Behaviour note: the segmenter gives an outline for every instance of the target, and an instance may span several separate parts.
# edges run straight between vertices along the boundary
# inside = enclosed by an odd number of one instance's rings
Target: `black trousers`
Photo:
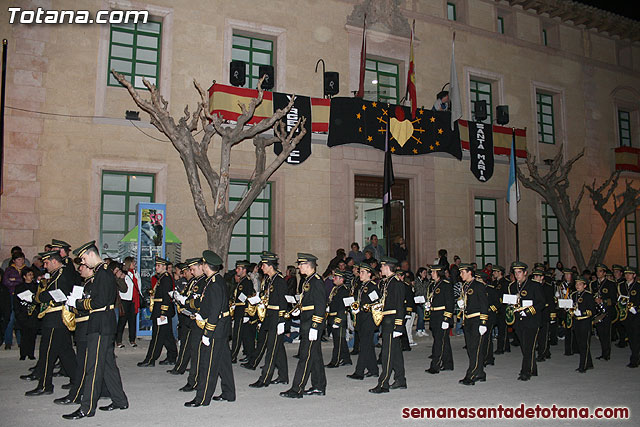
[[[203,333],[203,330],[198,327],[195,323],[190,328],[190,335],[189,339],[191,347],[190,348],[191,360],[187,384],[196,387],[198,383],[198,374],[201,357],[202,348],[205,347],[201,342]]]
[[[87,337],[85,336],[81,338],[76,337],[76,361],[75,380],[73,381],[67,397],[76,403],[80,403],[83,391],[83,388],[86,376],[87,352]]]
[[[213,397],[219,376],[221,381],[222,396],[226,399],[233,401],[236,397],[235,388],[228,337],[230,330],[230,323],[227,322],[224,327],[216,330],[209,346],[201,344],[197,390],[195,401],[202,405],[208,405]]]
[[[506,323],[504,309],[500,309],[498,313],[496,320],[496,325],[498,330],[496,351],[501,353],[505,352],[510,351],[510,343],[508,337],[508,326]]]
[[[557,345],[558,343],[558,335],[559,323],[557,320],[557,316],[556,318],[552,318],[550,321],[549,332],[549,344],[552,345]]]
[[[479,332],[480,321],[477,317],[472,319],[466,319],[464,323],[464,335],[467,348],[467,353],[469,360],[469,365],[465,375],[465,379],[475,380],[487,377],[484,371],[484,354],[482,350],[483,347],[482,342],[490,331],[487,331],[482,337]]]
[[[631,350],[630,364],[636,366],[640,364],[640,312],[635,315],[629,312],[625,321],[625,329],[628,337]]]
[[[534,353],[539,335],[540,328],[530,328],[521,326],[516,322],[516,333],[518,337],[523,358],[520,374],[528,377],[533,376],[537,376],[537,367],[536,358]]]
[[[337,364],[343,361],[347,362],[351,362],[351,360],[347,342],[346,339],[346,321],[339,323],[337,328],[333,328],[333,325],[331,326],[333,339],[333,349],[332,358],[330,363]]]
[[[487,324],[487,330],[482,339],[482,351],[484,355],[483,361],[485,365],[488,363],[494,363],[495,360],[493,350],[493,339],[492,334],[493,330],[496,325],[496,314],[489,314]]]
[[[257,331],[256,324],[250,321],[243,324],[242,339],[242,345],[243,349],[242,352],[248,358],[255,352]]]
[[[592,324],[591,319],[585,319],[583,320],[574,320],[573,328],[578,352],[580,355],[580,360],[578,369],[585,370],[593,367],[592,357],[591,356],[590,347],[592,328]]]
[[[40,370],[38,375],[39,379],[38,389],[50,390],[53,388],[52,381],[52,377],[54,365],[57,359],[60,358],[62,367],[66,373],[70,376],[72,383],[74,382],[76,369],[76,355],[73,349],[70,332],[65,326],[57,328],[42,328],[42,336],[39,349],[39,358],[43,361],[38,365]]]
[[[358,315],[356,326],[358,334],[360,338],[360,346],[358,358],[355,370],[355,374],[364,375],[366,369],[370,373],[377,376],[379,372],[376,355],[375,354],[375,345],[373,342],[373,338],[375,330],[375,326],[370,313],[362,313]]]
[[[120,373],[115,360],[114,347],[114,335],[102,335],[99,333],[90,333],[87,337],[86,363],[85,376],[83,388],[83,394],[80,409],[86,414],[94,414],[100,397],[103,381],[108,391],[114,405],[119,407],[128,406],[128,401],[123,389]]]
[[[301,324],[300,335],[300,343],[298,352],[299,357],[291,389],[295,392],[302,393],[310,376],[312,387],[322,390],[326,390],[327,380],[326,381],[325,371],[322,354],[320,334],[319,332],[317,339],[313,341],[309,341],[309,326],[303,328]]]
[[[543,313],[543,319],[539,334],[537,346],[537,352],[539,358],[543,358],[550,357],[550,346],[549,342],[550,322],[549,318],[544,319],[544,311]]]
[[[384,319],[381,328],[382,344],[381,355],[381,371],[378,380],[378,386],[384,388],[389,388],[389,382],[392,370],[394,374],[394,381],[406,386],[406,381],[404,367],[404,362],[402,350],[402,343],[400,337],[393,338],[394,327],[393,318],[391,318],[386,323]]]
[[[249,359],[248,364],[254,368],[256,368],[260,362],[265,353],[266,349],[267,339],[267,328],[260,326],[257,335],[257,343],[255,347],[253,352],[249,354]]]
[[[564,328],[565,344],[565,355],[573,355],[576,350],[575,334],[572,328]]]
[[[240,350],[241,345],[245,343],[243,335],[245,331],[245,326],[249,324],[243,324],[245,308],[244,306],[236,306],[234,313],[233,323],[232,340],[231,352],[232,360],[236,360]],[[245,346],[245,352],[247,350]]]
[[[36,337],[37,333],[37,328],[21,327],[20,356],[22,358],[30,357],[34,357]]]
[[[441,328],[442,323],[442,319],[430,322],[430,327],[434,339],[432,347],[432,355],[430,367],[431,370],[439,371],[442,369],[453,370],[454,366],[449,334],[450,328],[445,330]]]
[[[595,324],[595,328],[601,345],[601,356],[605,358],[609,358],[611,351],[611,320],[610,313],[606,315],[603,320]]]
[[[167,358],[171,361],[175,361],[177,357],[177,351],[170,318],[168,323],[163,325],[158,325],[156,319],[153,319],[152,332],[152,339],[149,346],[145,361],[154,361],[159,358],[163,347],[166,347],[167,351]]]
[[[176,364],[174,370],[181,374],[185,372],[190,361],[192,357],[192,350],[193,346],[192,341],[192,327],[187,323],[189,322],[184,322],[183,326],[180,332],[181,335],[180,340],[180,349],[176,360]]]
[[[124,311],[124,313],[120,315],[118,319],[116,339],[116,343],[121,343],[125,326],[128,323],[128,328],[129,342],[131,343],[135,342],[137,334],[136,316],[135,309],[135,305],[133,301],[121,300]]]
[[[284,381],[288,381],[288,367],[285,348],[284,345],[283,335],[277,335],[277,326],[275,325],[266,330],[265,355],[265,362],[261,370],[260,380],[268,385],[273,376],[276,367],[278,370],[278,379]],[[261,331],[265,326],[263,325]]]

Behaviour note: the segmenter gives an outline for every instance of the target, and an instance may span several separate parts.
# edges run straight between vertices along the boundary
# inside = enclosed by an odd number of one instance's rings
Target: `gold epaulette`
[[[88,298],[83,301],[83,305],[84,309],[88,311],[91,310],[91,298]]]
[[[531,306],[527,308],[529,309],[529,310],[532,315],[535,315],[536,314],[536,310],[535,310],[534,306]]]
[[[161,311],[168,311],[169,309],[168,305],[161,305],[160,307]]]
[[[486,314],[480,314],[480,316],[479,316],[481,320],[488,320],[488,315]]]
[[[215,324],[211,324],[208,322],[206,322],[205,327],[206,330],[213,331],[215,330],[216,326]]]
[[[394,321],[394,325],[401,326],[402,326],[403,322],[403,319],[395,319]]]

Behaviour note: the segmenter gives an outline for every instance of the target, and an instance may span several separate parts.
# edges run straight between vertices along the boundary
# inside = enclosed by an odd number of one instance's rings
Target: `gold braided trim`
[[[84,309],[88,311],[91,310],[91,299],[89,298],[83,301],[83,303]]]
[[[534,307],[533,306],[529,306],[531,307],[528,307],[530,311],[531,314],[534,315],[536,314],[536,311]]]
[[[320,323],[324,321],[324,317],[313,315],[312,318],[312,322],[315,322]]]
[[[96,312],[100,312],[114,309],[115,306],[112,304],[113,305],[106,306],[98,309],[90,310],[89,313],[91,314]]]
[[[339,318],[336,318],[334,321],[335,324],[339,324],[343,321]]]
[[[46,312],[47,314],[53,312],[60,311],[62,310],[64,306],[62,305],[60,306],[52,307],[47,309]]]
[[[329,311],[328,316],[337,316],[338,314],[338,312],[330,312]]]
[[[313,310],[315,309],[315,305],[311,305],[309,306],[305,306],[301,307],[301,311],[308,311]]]
[[[237,302],[233,304],[235,304],[235,306],[243,306],[247,305],[243,302]]]
[[[87,321],[89,318],[89,316],[86,316],[82,317],[76,317],[75,320],[76,323],[79,323]]]
[[[384,315],[382,316],[387,315],[396,314],[396,310],[387,310],[389,311],[384,311],[380,314]]]
[[[470,314],[466,314],[463,316],[467,319],[478,317],[482,314],[479,312],[477,312],[475,313]]]
[[[276,305],[269,305],[268,304],[267,309],[274,310],[280,310],[280,307]]]
[[[169,309],[168,305],[161,305],[160,307],[161,311],[167,311]]]
[[[157,302],[161,302],[164,300],[161,298],[151,298],[150,301]]]
[[[579,316],[575,317],[576,319],[577,320],[581,320],[588,319],[592,316],[588,315],[584,315],[586,316]]]
[[[453,313],[445,311],[444,313],[444,317],[447,318],[451,318],[453,315]]]
[[[408,312],[412,312],[413,310],[413,308],[411,307],[406,307],[405,311]]]
[[[446,308],[446,306],[440,306],[436,307],[433,307],[429,310],[433,312],[434,311],[438,311],[445,310]]]
[[[497,307],[494,305],[492,305],[489,307],[491,311],[496,312],[498,311]]]
[[[206,321],[205,328],[206,330],[213,331],[215,330],[216,326],[215,324],[211,324],[207,322]]]
[[[480,314],[480,319],[483,320],[488,320],[488,315],[486,314]]]
[[[226,317],[230,316],[230,312],[228,311],[224,312],[221,315],[221,317]]]
[[[403,320],[401,319],[395,319],[394,322],[395,325],[401,326],[403,324]]]

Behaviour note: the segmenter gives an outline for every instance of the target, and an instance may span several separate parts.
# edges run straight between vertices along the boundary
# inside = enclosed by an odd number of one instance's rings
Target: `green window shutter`
[[[245,87],[256,89],[260,77],[259,73],[259,65],[274,65],[273,59],[274,51],[274,41],[266,39],[236,34],[234,33],[232,43],[232,60],[240,60],[246,62],[246,78]]]
[[[272,218],[272,184],[268,183],[248,210],[235,225],[233,230],[228,259],[229,266],[235,266],[236,261],[245,259],[254,262],[259,262],[261,252],[265,250],[271,250]],[[249,181],[243,180],[231,180],[229,188],[229,211],[233,210],[242,199],[243,195],[248,191]]]
[[[498,260],[498,239],[496,199],[486,198],[474,198],[475,243],[476,262],[481,269],[487,263],[497,264]]]
[[[141,23],[115,24],[110,25],[110,33],[108,79],[108,86],[120,86],[120,84],[111,73],[112,69],[124,75],[127,80],[133,83],[136,88],[144,89],[145,87],[142,82],[143,77],[153,84],[159,85],[160,58],[161,52],[161,39],[162,23],[151,21],[145,24]]]
[[[394,104],[399,103],[399,68],[398,64],[381,60],[367,58],[365,68],[365,92],[364,99],[368,100]]]

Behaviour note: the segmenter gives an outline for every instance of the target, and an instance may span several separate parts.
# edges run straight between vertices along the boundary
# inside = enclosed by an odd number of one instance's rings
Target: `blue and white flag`
[[[518,220],[518,212],[517,205],[520,200],[520,193],[519,186],[517,181],[516,166],[515,135],[515,130],[514,128],[513,133],[510,157],[510,165],[507,198],[507,202],[509,206],[509,218],[512,223],[517,224]]]

